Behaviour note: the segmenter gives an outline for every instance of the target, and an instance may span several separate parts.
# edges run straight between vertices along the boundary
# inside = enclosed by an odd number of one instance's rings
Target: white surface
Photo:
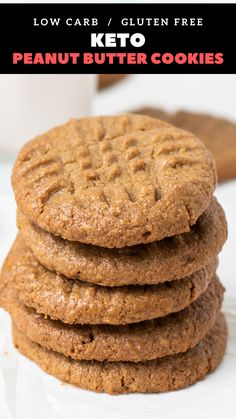
[[[224,308],[229,323],[229,345],[223,362],[216,372],[203,381],[187,389],[167,394],[145,395],[130,395],[114,397],[103,394],[99,395],[64,384],[42,372],[38,367],[17,353],[12,347],[10,335],[10,322],[7,314],[0,310],[0,419],[69,419],[82,418],[111,419],[115,418],[126,419],[130,418],[141,419],[158,418],[175,419],[207,419],[211,416],[215,419],[231,419],[235,417],[236,405],[235,397],[236,391],[236,283],[235,279],[236,263],[235,251],[236,235],[236,180],[218,186],[216,195],[225,209],[229,226],[229,238],[220,257],[219,275],[226,289]],[[180,106],[192,108],[196,107],[233,117],[232,105],[235,109],[236,77],[226,76],[217,78],[205,76],[168,76],[168,78],[160,76],[134,76],[123,83],[97,97],[94,109],[94,113],[114,112],[147,103],[160,104],[170,109]],[[16,234],[15,223],[15,205],[10,186],[10,178],[11,164],[0,160],[0,262],[6,254]],[[214,87],[223,94],[226,85],[228,86],[227,95],[221,96],[225,100],[218,101],[214,95]],[[181,83],[176,83],[177,78],[186,85],[186,92],[180,97]],[[207,95],[197,93],[201,86],[208,89]],[[167,84],[173,87],[166,91]],[[192,92],[187,91],[192,85]]]

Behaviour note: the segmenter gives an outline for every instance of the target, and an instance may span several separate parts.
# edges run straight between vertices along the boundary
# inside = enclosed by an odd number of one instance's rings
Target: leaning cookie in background
[[[99,74],[98,77],[98,86],[99,90],[109,87],[119,82],[126,77],[127,77],[127,74]]]
[[[178,111],[175,113],[169,113],[162,109],[145,107],[134,111],[135,112],[162,119],[180,128],[185,129],[195,134],[201,139],[212,154],[215,160],[217,168],[218,178],[219,181],[227,180],[236,177],[236,123],[219,117],[214,117],[214,116],[201,113],[195,113],[184,111]]]

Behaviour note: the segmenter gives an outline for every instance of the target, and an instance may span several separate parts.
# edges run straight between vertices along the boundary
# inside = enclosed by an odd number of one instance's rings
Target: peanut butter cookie
[[[188,130],[196,135],[201,139],[212,154],[216,164],[218,177],[219,181],[222,181],[236,177],[236,123],[226,119],[211,115],[200,113],[194,113],[181,110],[172,114],[157,108],[144,108],[137,111],[137,112],[166,121],[182,129]]]
[[[37,312],[47,315],[53,319],[60,320],[65,323],[96,324],[106,323],[111,324],[122,324],[133,323],[165,316],[170,313],[179,311],[186,307],[203,293],[212,279],[216,269],[216,260],[212,261],[209,265],[185,278],[157,285],[112,287],[105,287],[67,278],[43,267],[35,258],[31,251],[18,236],[4,264],[1,275],[0,290],[10,283],[17,290],[20,300],[30,307],[35,308]]]
[[[73,120],[46,133],[27,143],[18,155],[13,171],[12,181],[16,199],[19,209],[34,222],[47,231],[67,239],[112,248],[117,248],[150,242],[188,231],[210,204],[216,181],[215,165],[210,154],[199,139],[191,134],[159,120],[142,115],[126,115],[87,118],[79,120]]]
[[[67,325],[59,321],[55,321],[36,313],[34,309],[29,308],[20,302],[17,295],[12,288],[8,287],[1,293],[0,298],[1,305],[9,312],[15,325],[23,333],[31,340],[46,348],[63,354],[77,360],[118,361],[130,361],[137,362],[154,359],[183,352],[193,347],[203,338],[213,325],[223,297],[223,288],[218,280],[214,279],[210,284],[205,292],[196,301],[180,312],[159,319],[123,326],[117,326],[99,325],[95,326],[87,325]]]
[[[117,394],[138,392],[145,393],[170,391],[180,389],[189,386],[202,379],[209,373],[216,369],[223,357],[225,351],[227,338],[227,329],[225,320],[223,314],[219,313],[215,324],[211,330],[194,348],[190,349],[186,352],[149,361],[136,363],[130,362],[118,362],[78,361],[71,358],[44,348],[30,340],[15,327],[13,329],[13,337],[15,346],[23,354],[35,362],[46,372],[56,377],[61,380],[78,386],[85,389],[112,394]]]
[[[157,242],[118,249],[108,249],[66,240],[51,234],[31,223],[22,213],[18,213],[18,223],[23,239],[39,261],[47,268],[61,273],[67,277],[105,286],[110,286],[155,284],[188,276],[210,263],[219,253],[227,237],[227,226],[224,211],[214,198],[212,203],[191,228],[190,232],[167,238]]]

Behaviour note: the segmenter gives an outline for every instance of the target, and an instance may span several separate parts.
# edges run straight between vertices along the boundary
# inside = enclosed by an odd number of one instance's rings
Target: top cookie
[[[21,211],[43,229],[67,239],[112,248],[150,242],[187,231],[209,205],[216,182],[215,165],[210,155],[201,142],[193,135],[159,120],[141,115],[119,115],[121,116],[100,117],[72,120],[62,126],[53,129],[26,144],[21,151],[14,166],[12,179],[17,203]]]

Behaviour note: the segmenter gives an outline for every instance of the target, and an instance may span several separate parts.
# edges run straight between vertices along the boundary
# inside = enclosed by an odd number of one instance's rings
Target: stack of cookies
[[[122,115],[111,117],[98,117],[71,121],[46,133],[27,143],[20,153],[14,167],[12,181],[18,207],[17,218],[19,233],[2,269],[0,288],[1,305],[10,313],[13,323],[13,338],[15,346],[44,370],[62,380],[90,390],[112,394],[134,392],[163,392],[182,388],[201,380],[219,364],[225,351],[227,330],[224,317],[220,310],[224,290],[216,276],[217,256],[226,240],[227,228],[223,210],[212,195],[216,184],[215,166],[210,155],[202,143],[193,135],[157,119],[138,115]]]

